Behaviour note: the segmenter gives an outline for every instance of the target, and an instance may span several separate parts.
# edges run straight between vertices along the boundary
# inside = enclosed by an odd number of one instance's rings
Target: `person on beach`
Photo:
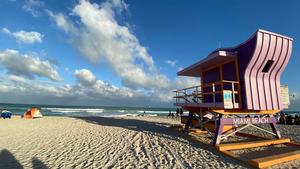
[[[294,123],[295,125],[299,125],[300,123],[300,119],[298,115],[295,115]]]
[[[286,118],[286,124],[291,125],[293,124],[293,119],[291,115],[288,115]]]
[[[169,111],[168,117],[171,117],[171,111]]]
[[[180,114],[179,109],[180,108],[177,108],[176,113],[176,118],[179,117],[179,112]]]
[[[180,112],[181,117],[183,114],[183,109],[181,107]]]
[[[281,112],[280,115],[279,123],[282,124],[286,124],[286,118],[285,114]]]

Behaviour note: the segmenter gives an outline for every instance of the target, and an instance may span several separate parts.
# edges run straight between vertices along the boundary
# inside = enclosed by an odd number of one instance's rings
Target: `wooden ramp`
[[[245,133],[237,133],[237,135],[250,138],[258,139],[260,140],[254,141],[240,142],[236,143],[232,143],[220,144],[215,148],[225,155],[247,163],[257,168],[266,168],[278,164],[298,159],[300,159],[300,144],[295,143],[291,142],[289,138],[273,139],[268,139],[263,137]],[[240,155],[233,153],[239,150],[255,148],[272,146],[273,145],[283,145],[289,148],[289,150],[280,154],[274,154],[276,151],[271,155],[262,153],[261,150],[258,150],[258,157],[244,157],[248,154],[243,154],[244,158]],[[192,140],[197,141],[203,142],[192,135],[198,135],[207,134],[207,131],[199,129],[192,128],[188,130]],[[183,126],[177,125],[171,127],[176,128],[180,131],[183,131]]]
[[[299,144],[295,144],[290,142],[290,139],[284,138],[281,139],[263,140],[247,142],[232,143],[222,144],[216,147],[219,151],[228,156],[230,156],[241,161],[242,161],[246,162],[255,167],[260,168],[265,168],[274,165],[290,161],[300,158],[300,148]],[[239,150],[252,148],[263,147],[274,145],[278,145],[279,144],[283,144],[286,146],[294,146],[296,150],[291,150],[291,151],[279,154],[257,158],[249,159],[243,159],[231,152],[233,150]]]
[[[296,150],[298,151],[294,151],[286,153],[276,155],[265,157],[253,159],[250,160],[250,164],[258,168],[264,168],[277,164],[290,161],[292,160],[299,159],[300,157],[300,150]]]
[[[257,141],[245,142],[233,143],[221,144],[215,147],[220,151],[233,150],[235,150],[250,148],[259,147],[272,145],[277,144],[289,143],[290,141],[290,139],[286,139],[282,138],[282,139],[264,140]]]

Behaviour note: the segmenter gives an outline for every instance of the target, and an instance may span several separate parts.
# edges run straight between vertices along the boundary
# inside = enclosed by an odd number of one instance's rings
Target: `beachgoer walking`
[[[168,117],[171,117],[171,111],[169,111]]]

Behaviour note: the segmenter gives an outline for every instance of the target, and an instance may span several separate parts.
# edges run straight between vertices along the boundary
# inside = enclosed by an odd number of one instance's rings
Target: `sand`
[[[169,124],[179,124],[178,120],[154,117],[137,117],[115,118],[93,117],[47,117],[31,120],[26,120],[19,117],[15,117],[12,119],[0,119],[0,168],[106,168],[210,168],[251,168],[251,166],[221,154],[208,144],[196,142],[178,132],[174,129],[169,128]],[[291,132],[289,126],[280,126],[280,129],[285,131],[285,134],[294,134],[292,139],[299,141],[299,137],[298,133]],[[284,164],[284,168],[289,167],[300,167],[299,159],[295,162],[291,162]],[[298,126],[297,131],[300,130]]]

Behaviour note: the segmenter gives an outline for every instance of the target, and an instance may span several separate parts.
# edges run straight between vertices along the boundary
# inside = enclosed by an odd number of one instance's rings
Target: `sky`
[[[258,29],[264,29],[294,38],[292,55],[287,67],[282,76],[282,84],[288,84],[291,97],[291,110],[300,110],[300,80],[297,76],[300,48],[297,41],[300,37],[300,1],[245,1],[231,0],[227,1],[169,0],[130,0],[90,0],[53,0],[49,1],[33,0],[1,0],[0,5],[0,102],[11,103],[77,105],[110,106],[136,106],[173,107],[172,90],[200,84],[198,78],[177,77],[176,72],[204,58],[211,52],[217,48],[235,46],[245,41]]]

